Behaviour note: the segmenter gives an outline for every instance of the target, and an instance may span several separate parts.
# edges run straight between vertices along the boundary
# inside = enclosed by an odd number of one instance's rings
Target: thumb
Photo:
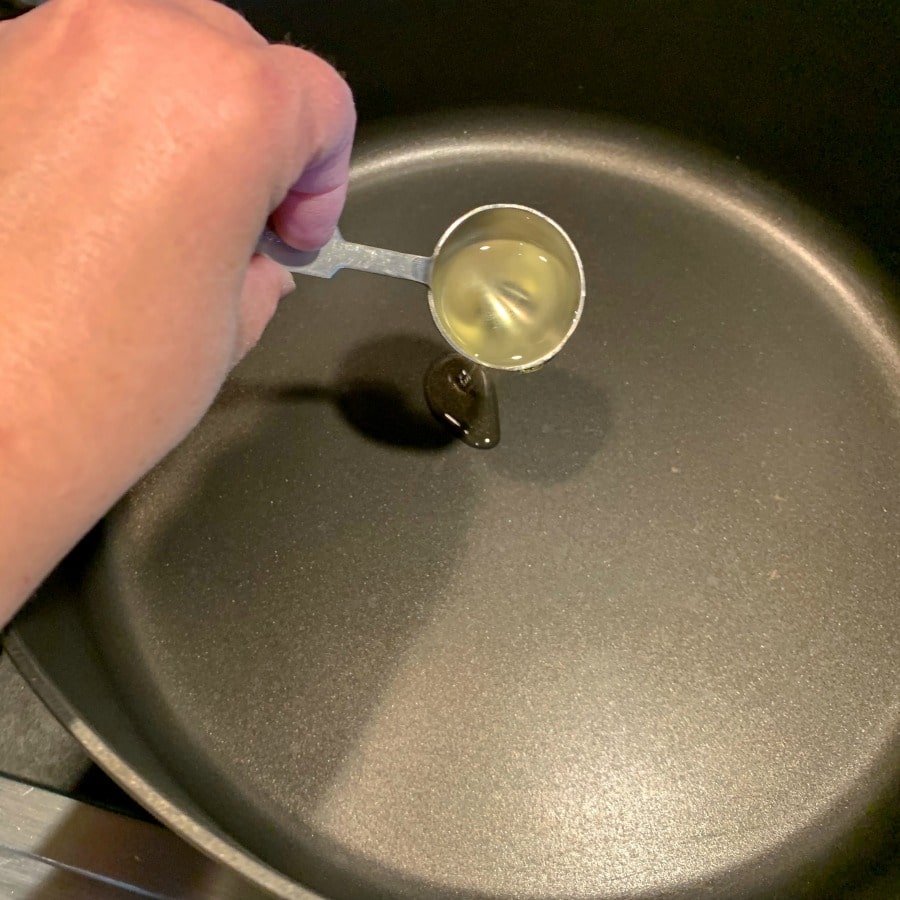
[[[238,325],[233,360],[235,364],[258,342],[266,327],[276,311],[280,300],[295,289],[294,278],[287,269],[265,256],[255,254],[251,257],[246,273],[240,295],[238,311]]]

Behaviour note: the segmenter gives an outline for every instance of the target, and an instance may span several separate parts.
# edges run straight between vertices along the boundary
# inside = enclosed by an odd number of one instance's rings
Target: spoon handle
[[[270,257],[293,272],[330,279],[340,269],[347,268],[406,279],[425,284],[429,283],[431,258],[418,256],[345,241],[338,230],[326,244],[317,251],[308,252],[297,250],[284,243],[275,233],[266,228],[257,246],[257,252]]]

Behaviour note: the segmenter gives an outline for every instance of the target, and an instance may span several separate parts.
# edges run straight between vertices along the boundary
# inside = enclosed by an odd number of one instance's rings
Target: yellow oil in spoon
[[[435,313],[443,330],[459,350],[483,365],[502,368],[526,366],[540,361],[555,350],[571,328],[573,318],[560,320],[558,299],[578,292],[573,275],[556,257],[540,246],[520,240],[490,239],[462,246],[436,266],[432,286]]]

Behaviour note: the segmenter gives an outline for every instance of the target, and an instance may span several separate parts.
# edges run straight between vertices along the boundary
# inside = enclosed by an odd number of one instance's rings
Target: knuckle
[[[230,57],[231,70],[229,81],[232,112],[235,116],[260,126],[274,113],[278,98],[278,84],[266,55],[255,48],[242,48]]]
[[[306,96],[312,99],[322,118],[330,122],[336,122],[345,128],[352,129],[356,121],[355,105],[350,87],[334,68],[326,60],[312,52],[304,49],[285,45],[275,45],[271,49],[285,80],[289,78],[293,85],[304,84]]]
[[[56,0],[53,10],[66,20],[68,26],[75,29],[76,33],[83,38],[90,37],[103,41],[107,39],[112,40],[124,23],[124,17],[131,19],[134,14],[134,0],[123,0],[119,2],[112,0]]]
[[[347,83],[332,66],[320,57],[306,51],[300,51],[305,54],[310,70],[310,76],[319,95],[319,100],[333,117],[346,125],[354,125],[356,117],[355,107],[351,90]]]

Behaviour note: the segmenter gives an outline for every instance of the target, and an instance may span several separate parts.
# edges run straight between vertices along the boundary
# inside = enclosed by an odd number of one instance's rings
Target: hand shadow
[[[279,402],[305,402],[316,399],[333,403],[346,421],[358,432],[376,442],[415,451],[440,451],[454,440],[453,435],[432,416],[424,398],[422,378],[433,361],[446,353],[446,347],[434,341],[407,335],[397,335],[381,338],[358,346],[343,360],[333,385],[290,384],[280,385],[261,385],[234,380],[226,383],[217,400],[213,411],[252,399]]]

